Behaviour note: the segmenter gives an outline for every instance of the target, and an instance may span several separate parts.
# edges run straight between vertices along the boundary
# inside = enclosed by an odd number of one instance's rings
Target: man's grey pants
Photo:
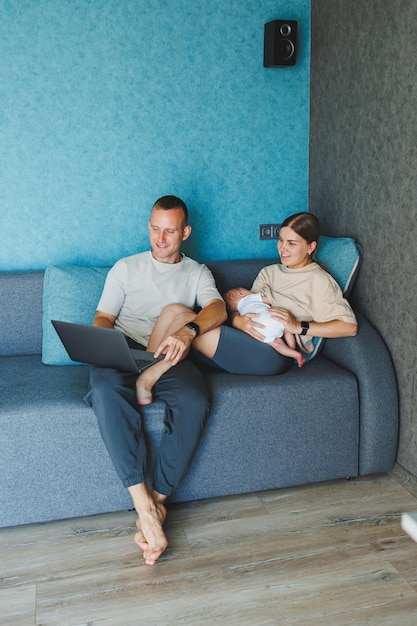
[[[85,397],[86,402],[92,407],[97,417],[101,434],[117,473],[126,488],[144,482],[151,478],[155,491],[168,496],[178,486],[186,471],[199,442],[208,412],[209,399],[206,384],[200,372],[192,362],[184,360],[164,374],[154,387],[154,399],[164,401],[166,405],[164,427],[159,450],[157,456],[153,477],[146,477],[146,465],[147,453],[140,408],[137,403],[135,390],[136,374],[124,373],[108,368],[90,367],[90,388]]]

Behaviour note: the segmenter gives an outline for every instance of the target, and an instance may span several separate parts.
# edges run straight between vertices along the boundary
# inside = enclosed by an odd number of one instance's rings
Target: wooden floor
[[[132,511],[0,530],[0,623],[5,626],[56,625],[74,626],[253,625],[376,625],[411,626],[417,623],[417,545],[400,529],[401,512],[417,510],[417,499],[391,477],[379,476],[355,481],[335,481],[309,486],[170,506],[166,528],[170,543],[168,550],[154,567],[144,565],[133,541],[135,516]]]

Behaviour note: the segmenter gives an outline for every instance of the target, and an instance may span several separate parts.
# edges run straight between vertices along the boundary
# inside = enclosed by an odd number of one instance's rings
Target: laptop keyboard
[[[139,370],[149,365],[150,364],[149,359],[145,359],[135,358],[135,361],[137,365]],[[156,360],[155,362],[157,362]]]

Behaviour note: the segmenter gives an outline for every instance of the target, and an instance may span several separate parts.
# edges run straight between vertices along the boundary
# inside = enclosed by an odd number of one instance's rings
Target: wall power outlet
[[[274,239],[278,239],[281,226],[281,224],[259,224],[259,239],[261,240]]]

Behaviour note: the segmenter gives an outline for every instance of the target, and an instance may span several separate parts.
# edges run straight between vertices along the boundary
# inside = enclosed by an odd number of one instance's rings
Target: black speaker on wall
[[[265,24],[264,31],[264,67],[281,67],[292,66],[296,64],[297,32],[297,21],[293,20],[275,20]]]

